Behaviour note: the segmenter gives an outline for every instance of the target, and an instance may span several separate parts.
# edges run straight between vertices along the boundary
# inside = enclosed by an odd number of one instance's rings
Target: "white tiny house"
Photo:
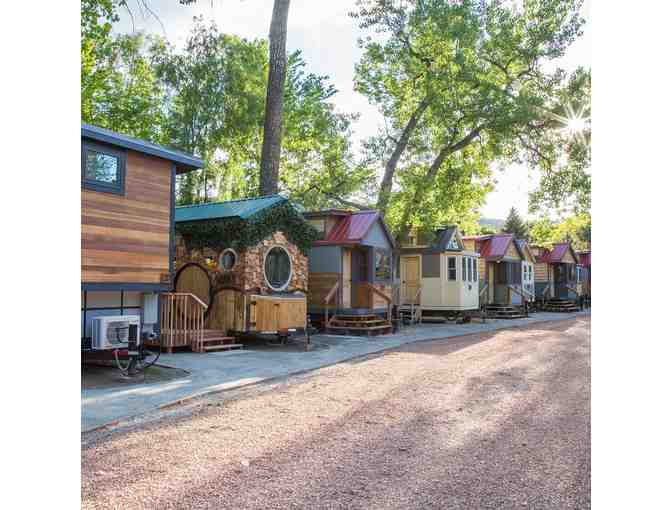
[[[413,237],[410,244],[404,246],[400,249],[401,307],[418,306],[421,312],[426,311],[449,312],[451,316],[468,311],[477,311],[479,307],[479,254],[465,249],[458,228],[454,225],[437,230],[434,239],[427,244],[417,244],[417,237]]]

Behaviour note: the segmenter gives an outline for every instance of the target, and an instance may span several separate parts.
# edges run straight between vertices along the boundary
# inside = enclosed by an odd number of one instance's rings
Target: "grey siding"
[[[379,248],[392,249],[393,247],[389,241],[381,225],[380,221],[376,221],[367,234],[362,240],[363,245],[378,247]]]
[[[309,255],[309,271],[317,273],[327,272],[328,273],[340,273],[342,261],[341,254],[341,247],[337,246],[319,246],[311,248]]]
[[[440,262],[441,258],[439,254],[424,254],[422,257],[422,278],[436,278],[440,277]]]

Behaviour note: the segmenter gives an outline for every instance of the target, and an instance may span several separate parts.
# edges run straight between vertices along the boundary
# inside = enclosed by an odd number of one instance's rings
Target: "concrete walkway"
[[[589,314],[585,311],[571,314],[543,312],[536,313],[525,319],[505,320],[489,319],[486,323],[454,324],[426,324],[407,327],[397,334],[369,338],[328,335],[316,335],[311,338],[316,348],[309,352],[259,351],[247,350],[215,352],[204,354],[188,353],[163,354],[159,363],[188,371],[190,375],[184,378],[167,382],[135,385],[122,385],[112,388],[81,390],[81,431],[87,431],[116,421],[145,413],[181,400],[218,391],[226,390],[322,367],[418,341],[446,338],[491,331],[549,321],[561,320]]]

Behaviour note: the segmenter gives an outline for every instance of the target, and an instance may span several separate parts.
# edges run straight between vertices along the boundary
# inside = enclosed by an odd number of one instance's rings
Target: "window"
[[[477,282],[478,282],[478,260],[475,258],[473,259],[474,263],[474,281]]]
[[[467,258],[468,273],[468,277],[466,281],[473,281],[473,273],[472,260],[471,258]]]
[[[221,270],[228,271],[232,270],[235,265],[237,261],[237,256],[234,250],[229,248],[223,251],[220,256],[219,261],[219,265]]]
[[[391,278],[391,264],[390,255],[387,251],[381,250],[375,250],[375,280],[386,280]]]
[[[119,194],[124,194],[124,185],[126,166],[126,156],[124,151],[119,150],[102,145],[88,142],[82,142],[82,187],[92,190]]]
[[[453,281],[457,280],[456,279],[456,257],[448,257],[448,280]]]
[[[466,281],[467,280],[466,257],[462,257],[462,281]]]
[[[280,291],[284,290],[289,283],[292,271],[291,263],[289,255],[285,249],[279,246],[275,246],[268,251],[265,258],[264,267],[264,275],[267,283],[273,290]]]

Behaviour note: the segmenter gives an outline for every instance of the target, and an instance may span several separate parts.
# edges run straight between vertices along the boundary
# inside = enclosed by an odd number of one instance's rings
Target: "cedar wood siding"
[[[128,150],[127,157],[124,196],[81,188],[81,195],[81,260],[81,283],[113,283],[168,284],[170,275],[171,188],[172,165],[170,161]]]

